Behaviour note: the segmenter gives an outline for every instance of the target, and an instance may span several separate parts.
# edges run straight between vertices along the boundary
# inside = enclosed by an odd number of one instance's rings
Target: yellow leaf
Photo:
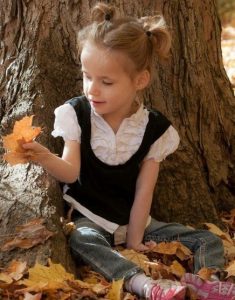
[[[181,243],[178,241],[175,241],[171,242],[163,242],[156,244],[156,246],[151,250],[154,252],[155,252],[168,255],[175,255],[182,260],[188,259],[191,255],[192,254],[190,250]]]
[[[170,272],[177,276],[179,278],[181,278],[186,272],[184,268],[178,261],[174,260],[170,266]]]
[[[223,241],[224,249],[225,256],[228,261],[231,261],[235,259],[235,246],[233,242],[233,244],[230,242],[226,240],[221,240]]]
[[[44,290],[54,290],[56,289],[69,290],[71,289],[66,282],[66,280],[73,280],[74,276],[71,274],[66,272],[62,265],[58,264],[53,264],[53,263],[49,261],[49,267],[36,263],[34,267],[30,269],[29,270],[29,275],[28,279],[22,280],[21,283],[28,287],[34,288],[30,290],[32,290],[36,292]]]
[[[110,285],[105,285],[100,282],[91,286],[90,287],[93,292],[98,295],[102,295],[106,294],[108,289]]]
[[[234,276],[235,276],[235,261],[234,261],[230,263],[228,267],[225,268],[225,271],[228,272],[227,277]]]
[[[212,274],[214,273],[213,269],[209,269],[205,267],[203,268],[201,268],[197,274],[204,280],[208,280],[210,279]]]
[[[222,239],[227,240],[232,243],[234,242],[232,240],[228,233],[224,232],[218,227],[215,224],[211,223],[204,223],[207,227],[209,231],[220,237]]]
[[[108,293],[108,299],[111,300],[120,300],[122,299],[123,289],[122,291],[123,285],[123,281],[124,283],[123,279],[119,279],[121,280],[113,281],[110,289]]]
[[[13,282],[13,280],[8,274],[4,273],[0,273],[0,282],[2,282],[6,284],[9,284]]]
[[[133,250],[126,249],[122,251],[120,251],[120,254],[124,256],[127,259],[135,263],[136,264],[145,271],[146,274],[149,275],[149,269],[147,264],[145,263],[149,261],[149,260],[147,256],[141,253],[137,252]]]

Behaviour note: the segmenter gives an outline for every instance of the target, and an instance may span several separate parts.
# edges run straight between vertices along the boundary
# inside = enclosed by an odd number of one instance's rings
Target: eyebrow
[[[115,80],[113,78],[105,76],[100,76],[97,78],[102,79]],[[81,69],[81,71],[89,75],[89,72],[88,72],[83,69]]]

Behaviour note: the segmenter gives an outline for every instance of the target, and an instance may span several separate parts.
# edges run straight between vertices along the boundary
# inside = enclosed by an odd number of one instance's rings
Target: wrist
[[[34,162],[38,163],[44,167],[52,158],[55,155],[53,154],[47,149],[43,150],[45,151],[39,152],[33,152],[29,159]]]

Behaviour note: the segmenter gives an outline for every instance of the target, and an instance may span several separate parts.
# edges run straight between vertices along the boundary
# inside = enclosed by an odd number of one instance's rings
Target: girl
[[[149,214],[154,190],[158,175],[160,162],[177,149],[179,142],[179,136],[169,121],[159,112],[145,109],[141,101],[141,93],[151,83],[155,56],[162,58],[167,56],[170,46],[170,36],[161,17],[153,17],[138,19],[127,17],[115,18],[114,8],[100,3],[93,8],[93,23],[82,30],[79,34],[79,47],[83,77],[84,96],[74,98],[55,110],[55,128],[52,136],[62,136],[65,142],[62,158],[57,157],[37,142],[25,144],[26,149],[34,150],[37,154],[36,161],[58,180],[67,183],[64,190],[64,199],[77,210],[74,215],[76,230],[71,234],[70,245],[74,256],[83,260],[110,280],[124,278],[126,290],[148,299],[184,299],[186,284],[192,286],[202,299],[231,299],[235,292],[234,285],[217,282],[203,282],[193,274],[186,274],[182,283],[165,280],[153,280],[147,277],[139,267],[124,258],[111,248],[112,245],[125,242],[127,247],[139,251],[147,250],[155,242],[178,239],[195,253],[194,268],[196,273],[201,267],[218,268],[223,267],[223,250],[221,240],[207,231],[193,231],[177,223],[168,224],[154,220]]]

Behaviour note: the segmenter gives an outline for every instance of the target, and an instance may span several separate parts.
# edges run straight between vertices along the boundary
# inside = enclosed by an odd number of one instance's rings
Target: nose
[[[90,81],[89,85],[88,86],[88,91],[89,95],[94,96],[100,95],[99,94],[99,89],[97,83],[94,81]]]

